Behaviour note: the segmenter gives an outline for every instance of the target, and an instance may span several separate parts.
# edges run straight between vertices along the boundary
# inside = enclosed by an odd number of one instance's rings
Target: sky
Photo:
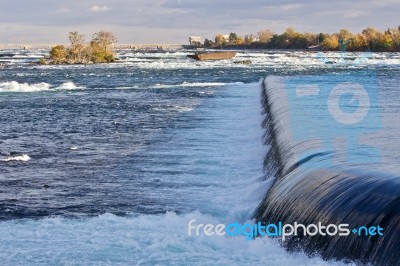
[[[280,33],[290,26],[301,32],[319,32],[330,33],[337,32],[342,28],[346,28],[354,32],[358,32],[369,26],[382,30],[396,27],[400,25],[400,0],[356,0],[352,1],[344,0],[329,1],[325,0],[310,0],[304,1],[284,0],[153,0],[13,0],[0,0],[0,44],[63,44],[68,42],[67,36],[69,31],[78,31],[86,35],[89,40],[93,33],[102,30],[115,32],[120,44],[182,44],[187,43],[189,34],[198,35],[203,38],[212,38],[217,34],[228,34],[235,31],[238,35],[254,34],[263,29],[270,28],[273,32]]]

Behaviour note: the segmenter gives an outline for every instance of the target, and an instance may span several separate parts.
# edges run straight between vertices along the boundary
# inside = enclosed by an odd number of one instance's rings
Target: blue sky
[[[320,0],[297,1],[291,0],[180,0],[157,0],[153,1],[139,0],[36,0],[32,1],[20,0],[0,0],[0,43],[67,43],[67,32],[78,30],[90,37],[95,32],[99,30],[109,30],[115,32],[120,43],[186,43],[190,32],[205,37],[212,37],[218,33],[226,34],[232,32],[236,32],[241,35],[249,33],[255,33],[261,29],[268,28],[275,32],[281,32],[291,25],[298,31],[326,32],[331,33],[345,27],[356,33],[369,26],[373,26],[381,30],[391,27],[396,27],[400,25],[400,0],[360,0],[350,1],[338,0],[334,1]]]

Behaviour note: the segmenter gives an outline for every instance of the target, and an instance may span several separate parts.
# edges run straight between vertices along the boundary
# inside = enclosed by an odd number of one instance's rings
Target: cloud
[[[343,18],[357,18],[369,15],[370,13],[371,12],[363,11],[355,11],[353,12],[347,12],[343,14]]]
[[[400,1],[396,0],[375,0],[373,1],[372,1],[375,5],[384,7],[385,6],[396,4],[398,5],[399,4],[398,2]]]
[[[71,11],[69,8],[64,7],[60,7],[57,11],[57,13],[67,13]]]
[[[298,9],[302,7],[304,5],[300,4],[285,4],[287,5],[283,5],[282,8],[285,11]]]
[[[93,12],[105,12],[109,10],[110,8],[108,6],[104,5],[103,6],[97,5],[93,5],[90,7],[90,11]]]

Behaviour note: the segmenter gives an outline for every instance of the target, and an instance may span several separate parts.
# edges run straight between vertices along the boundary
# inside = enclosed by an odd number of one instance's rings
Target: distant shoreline
[[[209,51],[222,50],[220,51],[227,50],[238,51],[242,50],[255,51],[283,51],[291,52],[295,51],[314,52],[341,52],[337,50],[327,50],[305,49],[287,48],[283,49],[273,48],[267,48],[244,46],[228,46],[220,48],[206,48],[196,49],[200,47],[197,47],[188,45],[172,44],[119,44],[115,46],[115,50],[126,49],[131,49],[138,52],[143,51],[153,51],[157,50],[161,52],[164,51],[178,50],[183,49],[191,50],[194,52]],[[46,49],[50,49],[58,44],[30,44],[26,45],[22,44],[0,44],[0,50],[27,50]],[[380,53],[397,52],[399,51],[374,51],[374,53]],[[356,52],[366,52],[364,51],[353,51]],[[66,43],[61,45],[67,45]]]

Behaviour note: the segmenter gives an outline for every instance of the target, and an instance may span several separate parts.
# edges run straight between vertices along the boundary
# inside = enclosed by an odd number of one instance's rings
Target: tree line
[[[400,51],[400,26],[382,32],[374,28],[370,27],[366,28],[359,33],[352,33],[346,29],[342,29],[337,33],[332,34],[322,33],[317,34],[309,32],[301,33],[296,31],[291,27],[281,34],[277,34],[268,29],[261,30],[256,34],[248,34],[244,36],[240,36],[233,32],[226,36],[218,34],[213,39],[205,39],[204,43],[198,45],[207,48],[221,48],[264,49],[306,49],[313,48],[330,51],[344,50],[351,51]]]
[[[78,64],[101,63],[115,62],[115,57],[113,45],[117,42],[117,39],[112,32],[100,31],[94,34],[90,42],[86,43],[86,36],[76,31],[69,33],[69,37],[70,45],[66,47],[63,45],[58,45],[51,48],[50,55],[50,63],[57,64]]]

